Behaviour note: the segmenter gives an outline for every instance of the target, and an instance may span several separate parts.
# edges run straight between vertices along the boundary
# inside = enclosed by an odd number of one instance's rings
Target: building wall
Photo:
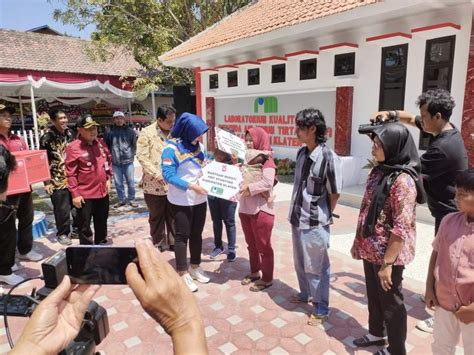
[[[351,145],[351,156],[359,162],[353,166],[361,165],[370,154],[370,143],[366,137],[358,134],[357,129],[360,124],[367,123],[371,113],[378,110],[381,72],[381,44],[367,43],[365,38],[395,32],[409,33],[410,29],[424,26],[450,22],[460,25],[461,29],[455,32],[456,40],[451,90],[457,105],[450,121],[460,129],[461,122],[472,22],[472,4],[467,4],[438,12],[434,11],[389,22],[378,23],[344,32],[334,34],[325,38],[318,38],[315,32],[315,37],[306,43],[319,43],[320,45],[345,42],[357,43],[359,47],[356,51],[356,66],[354,75],[343,77],[334,77],[334,53],[329,51],[321,51],[318,57],[317,79],[311,80],[299,81],[299,59],[288,59],[286,69],[286,83],[271,84],[271,64],[263,62],[260,66],[260,85],[247,86],[247,68],[238,68],[238,87],[227,88],[227,72],[219,69],[219,89],[209,90],[209,72],[202,72],[202,106],[205,113],[206,97],[216,97],[216,105],[224,98],[257,96],[316,91],[334,91],[336,87],[353,86],[353,99]],[[451,34],[434,31],[425,31],[423,35],[413,34],[412,40],[408,40],[408,60],[404,109],[414,113],[419,112],[415,102],[422,90],[426,40]],[[317,47],[303,46],[293,43],[282,43],[277,49],[263,49],[257,58],[269,56],[280,56],[299,49],[315,50]],[[294,158],[296,148],[287,150],[286,156]],[[418,129],[410,129],[417,143],[419,135]],[[307,106],[319,107],[318,102],[308,102]],[[222,122],[223,118],[216,116],[216,124]],[[257,57],[246,56],[247,60],[256,60]],[[215,113],[222,111],[218,106]]]

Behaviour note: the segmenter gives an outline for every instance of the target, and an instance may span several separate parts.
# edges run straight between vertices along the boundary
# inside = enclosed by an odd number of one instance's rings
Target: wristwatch
[[[393,266],[394,264],[394,262],[388,262],[384,260],[383,259],[382,268],[384,268],[389,266]]]

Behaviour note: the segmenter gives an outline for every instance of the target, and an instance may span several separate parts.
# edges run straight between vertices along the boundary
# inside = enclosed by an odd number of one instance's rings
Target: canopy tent
[[[26,73],[22,71],[2,71],[0,74],[0,99],[20,104],[20,114],[23,121],[22,103],[31,103],[36,146],[39,146],[39,141],[37,117],[35,101],[43,99],[49,102],[56,101],[71,105],[81,105],[93,101],[97,103],[104,101],[113,105],[123,105],[128,104],[129,112],[131,107],[131,102],[137,99],[135,94],[131,90],[129,86],[122,88],[123,82],[119,80],[119,77],[96,75],[46,72]],[[26,100],[24,97],[30,97]]]

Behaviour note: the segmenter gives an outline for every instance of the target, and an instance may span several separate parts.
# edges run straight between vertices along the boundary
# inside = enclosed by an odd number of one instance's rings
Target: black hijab
[[[413,139],[407,128],[403,125],[399,123],[385,123],[375,128],[372,134],[372,139],[376,136],[380,139],[385,156],[385,161],[374,168],[382,172],[383,175],[375,189],[371,199],[371,203],[365,223],[362,235],[366,238],[373,235],[376,223],[388,196],[392,185],[400,174],[404,172],[410,175],[415,182],[417,191],[417,203],[425,203],[425,195],[420,177],[421,165],[417,150]]]

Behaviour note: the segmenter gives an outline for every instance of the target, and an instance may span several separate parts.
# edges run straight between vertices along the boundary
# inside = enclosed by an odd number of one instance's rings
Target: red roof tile
[[[93,62],[86,52],[85,49],[90,42],[82,39],[64,36],[55,36],[46,34],[8,30],[0,29],[0,42],[2,47],[0,51],[0,69],[17,69],[42,71],[74,73],[119,76],[133,76],[133,72],[140,67],[139,65],[130,54],[123,50],[116,49],[112,60],[107,62]]]
[[[212,48],[243,39],[266,33],[281,28],[295,25],[312,20],[332,15],[382,1],[380,0],[316,0],[259,0],[245,7],[231,15],[163,55],[161,59],[165,61],[183,57],[193,53]]]

